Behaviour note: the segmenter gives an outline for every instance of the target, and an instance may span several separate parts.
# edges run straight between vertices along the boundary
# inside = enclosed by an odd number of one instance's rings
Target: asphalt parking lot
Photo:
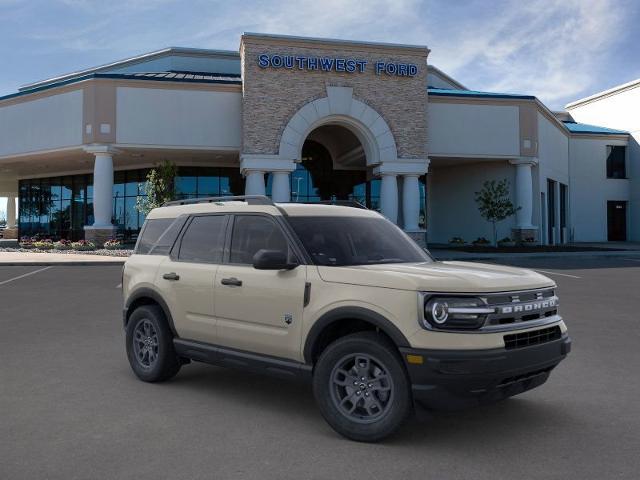
[[[358,444],[337,436],[321,418],[308,386],[199,364],[187,365],[174,380],[164,384],[146,384],[134,378],[124,354],[120,306],[120,267],[0,267],[0,479],[186,478],[309,479],[394,478],[409,479],[640,479],[640,259],[582,258],[544,259],[511,262],[545,271],[558,283],[562,309],[573,339],[573,351],[542,387],[498,404],[451,414],[440,414],[426,422],[411,421],[398,435],[381,444]]]

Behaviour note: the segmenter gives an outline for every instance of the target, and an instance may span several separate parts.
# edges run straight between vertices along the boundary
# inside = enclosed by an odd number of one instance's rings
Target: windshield
[[[407,237],[400,229],[384,218],[378,217],[341,217],[289,216],[289,222],[316,264],[330,266],[346,266],[391,263],[412,263],[433,261],[428,254]]]

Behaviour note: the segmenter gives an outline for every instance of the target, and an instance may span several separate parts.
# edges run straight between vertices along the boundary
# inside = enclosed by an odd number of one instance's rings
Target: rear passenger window
[[[187,262],[204,263],[221,263],[225,237],[225,228],[227,221],[227,217],[223,215],[213,215],[209,216],[198,216],[194,217],[188,226],[186,231],[183,235],[178,256],[178,260]]]
[[[271,220],[262,216],[239,215],[235,217],[231,244],[230,259],[230,263],[234,264],[252,264],[255,253],[261,249],[278,250],[283,251],[288,253],[288,243],[281,229]]]
[[[149,254],[151,249],[160,237],[170,225],[174,222],[175,218],[161,218],[157,219],[147,219],[144,226],[135,248],[135,254]]]
[[[154,255],[168,255],[188,217],[185,214],[175,219],[175,220],[164,232],[152,247],[149,254]]]

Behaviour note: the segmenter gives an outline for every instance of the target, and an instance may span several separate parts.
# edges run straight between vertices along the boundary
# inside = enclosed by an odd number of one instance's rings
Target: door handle
[[[167,273],[163,274],[163,279],[167,280],[176,281],[180,279],[179,275],[178,275],[174,272],[170,272],[172,273]]]
[[[224,278],[220,281],[222,285],[231,286],[242,286],[242,281],[234,277],[230,277],[232,278]]]

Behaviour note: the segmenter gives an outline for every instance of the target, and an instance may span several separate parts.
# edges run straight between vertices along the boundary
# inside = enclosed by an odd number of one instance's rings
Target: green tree
[[[493,234],[493,246],[497,245],[497,223],[515,214],[520,207],[516,208],[510,200],[509,184],[507,179],[496,182],[495,180],[485,181],[482,188],[479,192],[475,192],[475,200],[478,206],[478,210],[483,218],[492,224]]]
[[[175,199],[174,181],[177,174],[177,166],[169,160],[166,160],[149,171],[146,178],[146,184],[144,188],[146,196],[140,196],[137,198],[136,209],[140,212],[146,215],[154,208],[160,207],[165,203]]]

